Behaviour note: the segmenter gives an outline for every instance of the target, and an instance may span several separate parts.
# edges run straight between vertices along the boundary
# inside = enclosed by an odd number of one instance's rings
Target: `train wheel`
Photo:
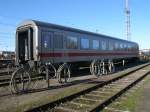
[[[102,68],[101,66],[102,75],[107,75],[108,74],[108,70],[106,69],[106,65],[104,61],[101,62]]]
[[[49,74],[51,78],[56,78],[57,74],[56,73],[56,69],[52,63],[48,63],[47,66],[49,70]]]
[[[101,67],[102,67],[100,62],[98,60],[94,60],[91,64],[90,69],[91,74],[97,76],[98,77],[102,75],[102,71]]]
[[[108,65],[108,69],[109,73],[114,73],[115,71],[115,69],[113,61],[110,61],[109,59]]]
[[[93,70],[94,76],[95,74],[98,78],[101,74],[100,67],[101,69],[100,64],[98,61],[94,64]]]
[[[34,76],[36,76],[38,74],[36,69],[34,68],[36,67],[31,67],[31,69],[30,67],[28,71],[31,77]]]
[[[12,77],[10,82],[10,86],[12,93],[21,93],[26,91],[30,88],[29,87],[31,80],[29,72],[27,72],[24,68],[21,68],[17,69],[14,73],[13,71]]]
[[[96,75],[95,72],[94,72],[97,67],[96,68],[95,64],[97,60],[93,60],[90,66],[90,71],[92,75]],[[94,70],[94,68],[95,68],[95,69]]]
[[[112,65],[112,73],[116,72],[115,71],[115,67],[113,62],[111,63]]]
[[[48,68],[44,65],[40,66],[38,70],[39,74],[46,74],[46,69]]]
[[[61,83],[65,83],[69,81],[71,72],[70,71],[70,67],[66,64],[68,63],[65,63],[63,64],[58,68],[57,73],[58,82]]]
[[[50,69],[49,71],[48,66],[44,65],[42,65],[39,69],[39,74],[43,75],[45,80],[46,80],[46,82],[49,88],[50,82],[49,84],[50,75],[49,77],[50,73]]]

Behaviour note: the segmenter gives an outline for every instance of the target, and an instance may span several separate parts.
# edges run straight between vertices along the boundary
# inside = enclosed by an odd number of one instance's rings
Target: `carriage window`
[[[118,50],[119,49],[119,45],[116,41],[115,46],[115,50]]]
[[[135,46],[133,44],[132,46],[132,51],[136,50],[135,49]]]
[[[99,49],[99,40],[93,40],[93,44],[92,42],[93,46],[93,49]]]
[[[124,50],[127,50],[127,46],[128,45],[124,44]]]
[[[105,41],[103,41],[101,42],[102,48],[102,50],[106,50],[107,49],[107,45]]]
[[[133,44],[132,46],[132,51],[136,50],[135,49],[135,46]]]
[[[51,35],[49,33],[45,32],[43,33],[42,34],[42,43],[45,49],[46,48],[50,48],[50,47],[51,43],[50,45],[51,41]]]
[[[111,42],[109,42],[109,50],[113,50],[113,43]]]
[[[89,39],[85,38],[81,38],[81,48],[86,49],[88,49],[90,47],[89,42],[90,42]]]
[[[139,49],[137,44],[136,46],[136,50],[138,50]]]
[[[58,49],[62,49],[63,47],[63,35],[59,34],[54,34],[54,48]]]
[[[121,42],[120,44],[120,50],[124,49],[123,48],[123,44]]]
[[[77,37],[68,36],[67,39],[67,46],[65,46],[69,49],[77,49],[78,47],[78,41]]]
[[[129,43],[128,45],[128,49],[130,52],[131,48],[131,45]]]

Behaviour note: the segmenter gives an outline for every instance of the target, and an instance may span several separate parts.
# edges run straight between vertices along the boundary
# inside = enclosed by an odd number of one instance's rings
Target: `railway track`
[[[0,70],[0,76],[4,76],[9,75],[16,69],[12,69],[8,71],[7,69],[2,69],[4,70]]]
[[[112,102],[129,89],[133,86],[140,81],[150,73],[150,69],[149,70],[148,67],[150,68],[150,65],[149,64],[145,64],[145,65],[140,66],[136,69],[109,80],[104,82],[105,83],[98,84],[92,87],[79,92],[52,102],[48,104],[44,105],[28,110],[27,112],[33,112],[31,111],[38,112],[44,112],[42,111],[51,112],[89,112],[93,112],[102,110],[104,107],[108,105]]]
[[[8,71],[8,69],[6,67],[5,69],[1,69],[0,72],[0,87],[9,85],[9,80],[10,82],[12,72],[16,69],[12,69]]]

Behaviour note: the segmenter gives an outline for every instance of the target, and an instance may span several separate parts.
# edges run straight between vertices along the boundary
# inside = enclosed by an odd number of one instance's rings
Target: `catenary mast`
[[[125,0],[125,8],[126,22],[126,36],[127,40],[131,40],[131,35],[130,26],[131,28],[130,23],[130,13],[129,4],[129,0]]]

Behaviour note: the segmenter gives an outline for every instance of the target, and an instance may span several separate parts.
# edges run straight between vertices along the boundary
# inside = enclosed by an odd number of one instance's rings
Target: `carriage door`
[[[19,61],[20,59],[20,63],[21,62],[29,60],[33,60],[33,32],[32,28],[28,28],[24,30],[22,30],[17,32],[17,44],[16,48],[17,52],[16,53],[16,57],[18,60]]]
[[[42,31],[42,35],[41,42],[42,46],[41,44],[42,48],[41,50],[42,52],[42,58],[47,59],[49,59],[49,62],[51,60],[52,62],[53,52],[54,51],[53,44],[53,33],[51,32],[46,31]]]

